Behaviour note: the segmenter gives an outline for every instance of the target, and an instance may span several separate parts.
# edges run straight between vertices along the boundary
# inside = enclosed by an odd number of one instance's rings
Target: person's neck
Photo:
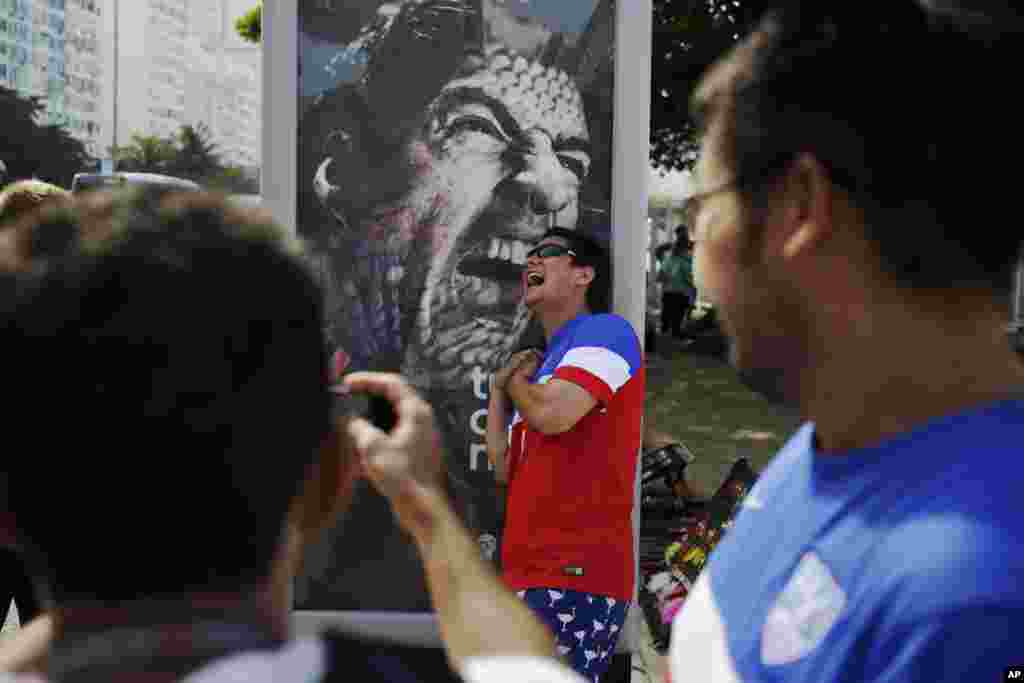
[[[913,307],[897,302],[832,317],[822,329],[830,330],[812,350],[807,369],[800,375],[799,406],[804,417],[814,422],[817,445],[822,452],[834,452],[873,446],[933,419],[999,400],[1024,390],[1024,365],[1011,348],[1005,330],[1005,315],[990,297],[958,297],[952,311],[946,303]]]
[[[543,328],[546,342],[550,343],[554,335],[568,322],[582,314],[587,314],[589,310],[585,303],[576,302],[568,306],[535,309],[534,313]]]

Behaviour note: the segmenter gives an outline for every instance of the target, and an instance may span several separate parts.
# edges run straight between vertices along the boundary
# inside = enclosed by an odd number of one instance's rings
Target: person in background
[[[678,338],[682,336],[682,326],[688,320],[696,298],[696,292],[693,282],[693,261],[692,246],[687,236],[687,228],[681,225],[676,231],[676,240],[660,261],[657,278],[662,287],[661,329],[663,334],[670,334]]]

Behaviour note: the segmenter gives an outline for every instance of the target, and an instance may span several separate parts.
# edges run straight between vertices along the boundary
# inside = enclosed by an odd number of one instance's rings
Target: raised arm
[[[361,419],[351,419],[348,429],[367,477],[391,504],[401,525],[413,536],[421,555],[428,585],[450,660],[468,681],[493,680],[491,664],[509,656],[528,657],[522,661],[501,661],[504,675],[525,664],[534,677],[528,678],[526,668],[518,678],[565,683],[577,683],[582,680],[554,660],[554,637],[536,618],[526,605],[502,584],[489,564],[481,558],[478,546],[459,522],[444,495],[442,485],[443,463],[440,436],[435,429],[431,409],[400,376],[374,373],[353,373],[344,380],[351,390],[382,394],[394,404],[398,419],[395,428],[387,434]]]

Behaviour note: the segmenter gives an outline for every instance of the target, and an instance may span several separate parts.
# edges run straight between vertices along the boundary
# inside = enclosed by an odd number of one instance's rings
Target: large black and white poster
[[[429,397],[444,434],[451,495],[484,554],[497,561],[501,532],[502,503],[484,450],[488,377],[511,351],[541,337],[520,302],[525,251],[552,225],[588,231],[606,241],[610,236],[613,82],[615,14],[612,0],[299,0],[298,231],[311,245],[328,293],[328,333],[339,368],[401,371]],[[415,550],[396,526],[384,501],[364,486],[345,518],[308,557],[295,591],[298,610],[430,610]]]

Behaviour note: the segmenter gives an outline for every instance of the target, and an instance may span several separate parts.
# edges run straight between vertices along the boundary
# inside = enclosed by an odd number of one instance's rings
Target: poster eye
[[[474,115],[464,115],[453,119],[448,125],[448,132],[449,136],[453,135],[460,132],[479,132],[502,141],[507,141],[507,138],[493,122],[483,117]]]
[[[575,174],[580,181],[585,180],[588,174],[588,167],[583,161],[577,158],[565,155],[557,155],[562,166],[571,172]]]

